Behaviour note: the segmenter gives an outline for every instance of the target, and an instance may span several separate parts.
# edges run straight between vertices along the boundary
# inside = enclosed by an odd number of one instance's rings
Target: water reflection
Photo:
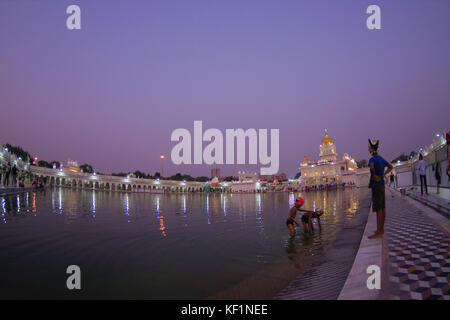
[[[6,210],[6,201],[4,197],[1,197],[1,201],[2,213],[2,219],[5,224],[6,222],[6,216],[5,218]]]
[[[198,288],[190,282],[202,276],[207,284],[195,295],[190,290],[180,290],[191,297],[202,298],[213,293],[258,271],[262,268],[277,261],[282,261],[294,270],[300,270],[309,258],[320,255],[340,232],[357,214],[361,196],[358,190],[346,190],[292,193],[224,194],[157,194],[113,193],[98,191],[85,191],[56,188],[50,191],[30,192],[0,197],[1,214],[0,235],[9,242],[0,242],[0,263],[2,258],[2,247],[15,248],[16,243],[35,244],[33,254],[50,253],[54,259],[62,257],[98,268],[99,261],[113,261],[112,265],[125,265],[133,270],[134,277],[148,277],[148,269],[159,278],[150,282],[155,288],[150,295],[157,297],[163,292],[180,292],[179,288]],[[321,219],[322,233],[316,228],[312,235],[304,235],[301,227],[297,229],[297,234],[293,239],[289,235],[285,223],[289,210],[300,194],[305,200],[304,209],[322,208],[325,212]],[[122,279],[123,275],[112,266],[109,279]],[[183,274],[175,267],[181,256],[183,265]],[[37,234],[40,239],[57,239],[59,240],[35,243]],[[218,273],[227,275],[222,282],[216,277]],[[28,256],[26,249],[17,256]],[[141,283],[133,283],[136,288]]]
[[[96,206],[96,192],[94,191],[92,191],[92,218],[96,219],[95,218]]]

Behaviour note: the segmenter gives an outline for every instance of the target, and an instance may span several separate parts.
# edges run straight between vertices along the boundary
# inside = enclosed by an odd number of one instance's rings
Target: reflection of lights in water
[[[315,212],[316,208],[316,200],[314,200],[313,203],[313,209]]]
[[[209,195],[207,195],[206,200],[206,208],[207,216],[208,224],[212,224],[210,223],[209,206]]]
[[[130,216],[129,209],[129,196],[130,195],[126,194],[125,199],[125,204],[126,216],[130,217],[128,216]],[[130,223],[130,220],[127,220],[128,223]]]
[[[32,212],[35,213],[36,211],[36,192],[33,192],[32,201]]]
[[[29,194],[30,193],[26,192],[26,207],[29,208]]]
[[[159,216],[160,206],[160,201],[159,201],[160,199],[158,195],[156,198],[156,211],[158,216]]]
[[[62,201],[61,188],[59,188],[59,200],[58,207],[59,213],[61,216],[62,212]]]
[[[222,193],[221,196],[221,197],[223,201],[222,202],[222,207],[225,218],[227,214],[226,211],[226,199],[223,195]]]
[[[166,228],[164,224],[164,217],[162,216],[161,215],[159,221],[160,225],[160,229],[159,229],[161,232],[162,236],[165,236],[163,237],[167,236],[166,231],[165,233]]]
[[[156,208],[157,218],[159,222],[160,227],[159,228],[163,237],[165,237],[167,236],[166,231],[165,233],[166,228],[164,224],[164,217],[161,215],[160,217],[160,197],[158,196],[156,196]]]
[[[95,191],[93,191],[92,194],[92,208],[93,216],[91,217],[95,218],[96,216],[95,217],[96,209],[96,204]]]
[[[186,213],[186,195],[183,195],[183,211],[185,215]]]
[[[295,201],[295,195],[294,193],[290,193],[289,196],[289,205],[290,207],[294,205]]]
[[[336,213],[336,200],[333,205],[333,214],[335,217]]]
[[[261,194],[257,194],[256,196],[257,212],[257,221],[260,226],[261,229],[259,230],[262,232],[264,232],[264,226],[262,216],[262,207]]]
[[[256,198],[257,210],[260,214],[262,210],[261,202],[262,204],[261,198],[261,194],[256,194]]]
[[[6,202],[4,197],[1,198],[2,214],[2,218],[4,223],[6,224],[5,214],[6,212]]]
[[[16,197],[17,209],[17,213],[21,212],[20,211],[20,200],[19,195],[18,193]]]

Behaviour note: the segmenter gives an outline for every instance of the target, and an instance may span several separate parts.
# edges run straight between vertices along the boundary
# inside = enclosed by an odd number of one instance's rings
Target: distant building
[[[286,174],[284,173],[280,173],[282,174],[264,175],[262,175],[261,178],[262,181],[268,182],[283,181],[287,180]]]
[[[221,179],[221,173],[219,168],[215,168],[211,169],[211,179],[218,178],[216,179]]]
[[[69,159],[68,161],[67,159],[67,165],[65,169],[71,172],[80,172],[79,166],[77,161]]]
[[[243,171],[239,171],[238,174],[238,181],[241,182],[257,182],[259,179],[259,175],[256,173],[252,173]]]
[[[355,160],[346,153],[344,155],[342,159],[338,159],[338,155],[336,151],[336,147],[332,138],[328,134],[325,128],[325,135],[322,140],[320,147],[319,160],[311,162],[307,157],[304,157],[303,161],[300,166],[301,177],[297,180],[302,184],[307,186],[329,184],[335,184],[344,182],[342,179],[343,174],[354,176],[357,169],[357,164]]]

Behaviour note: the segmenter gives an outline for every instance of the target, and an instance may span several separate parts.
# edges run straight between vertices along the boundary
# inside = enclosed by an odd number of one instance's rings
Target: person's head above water
[[[297,197],[295,204],[296,207],[299,208],[304,204],[304,202],[303,198],[299,196],[300,197]]]
[[[369,151],[372,155],[376,155],[378,152],[379,144],[379,140],[372,139],[368,139],[369,143]]]

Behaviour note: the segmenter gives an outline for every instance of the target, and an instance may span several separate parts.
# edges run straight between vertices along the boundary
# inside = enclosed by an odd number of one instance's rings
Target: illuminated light
[[[166,156],[162,155],[161,154],[160,159],[165,159],[165,157]]]
[[[93,176],[97,175],[95,174],[97,173],[93,172]]]
[[[440,134],[436,134],[436,137],[440,137]]]
[[[397,163],[400,164],[401,162],[401,160],[398,160]]]

